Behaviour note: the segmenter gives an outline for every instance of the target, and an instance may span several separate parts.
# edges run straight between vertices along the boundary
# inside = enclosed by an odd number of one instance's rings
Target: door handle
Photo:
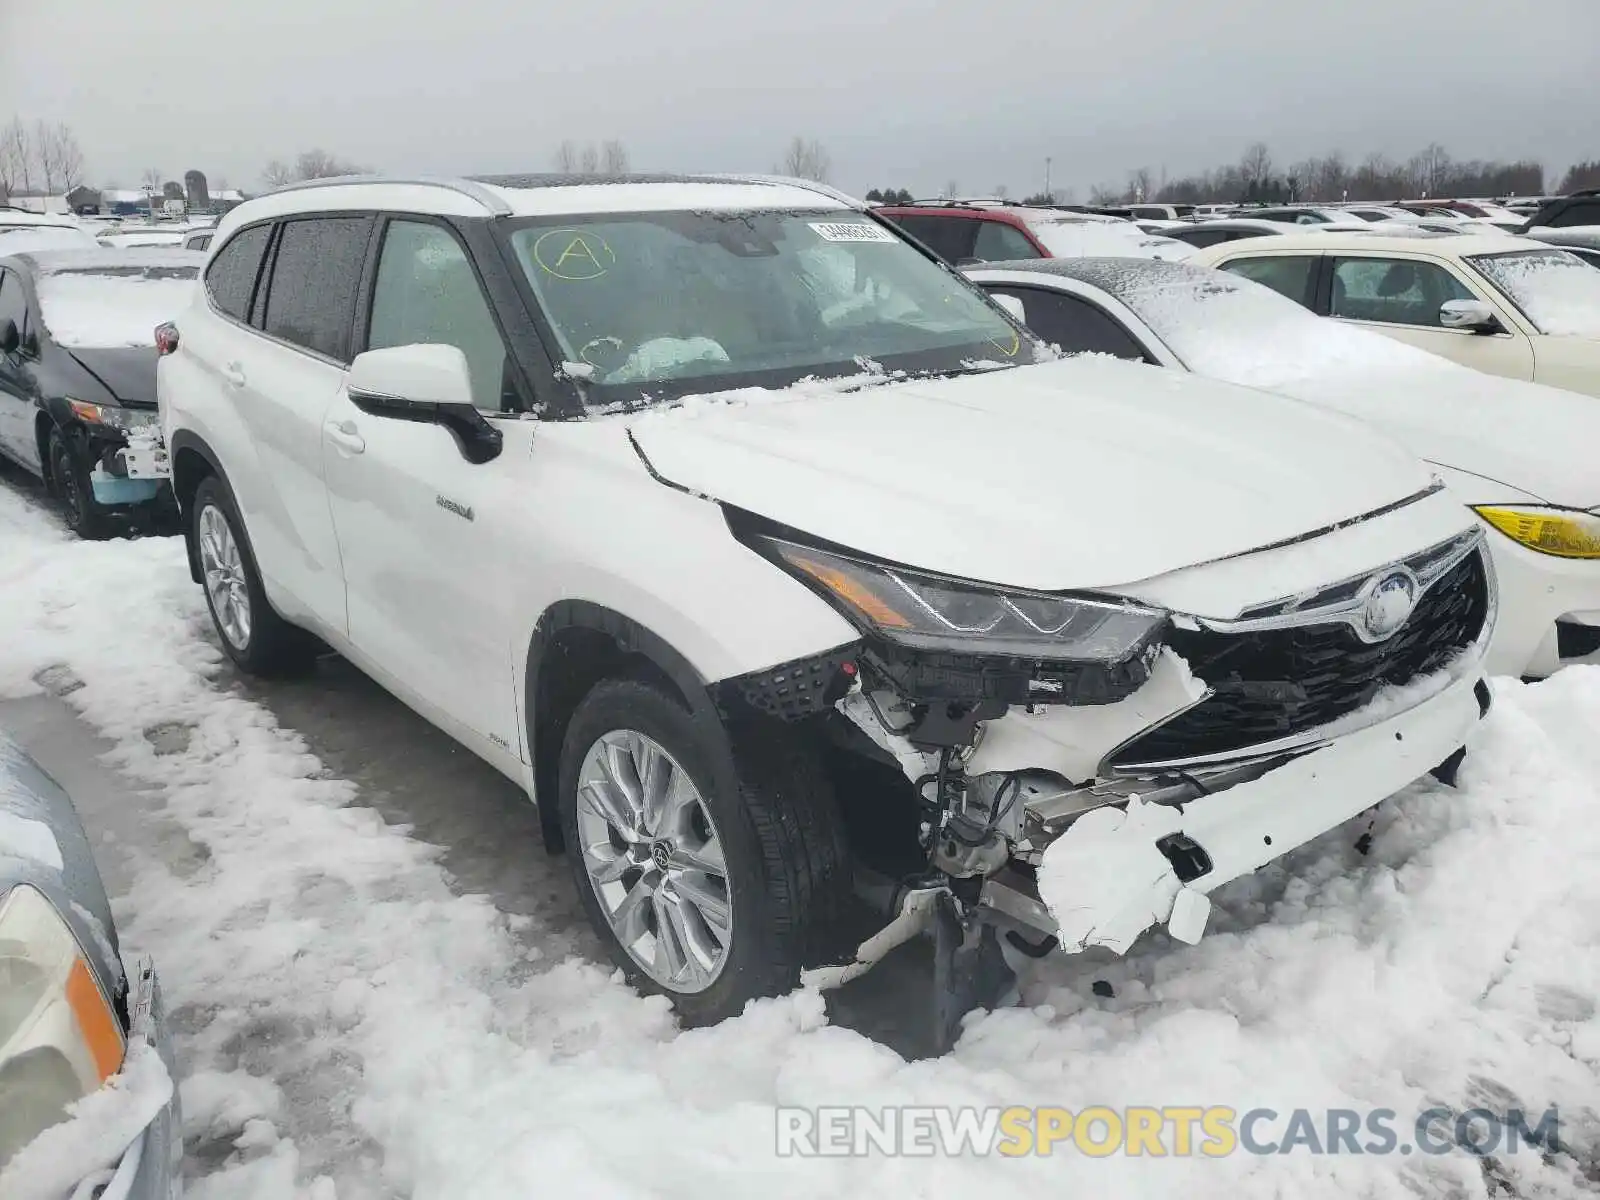
[[[226,382],[234,387],[241,388],[246,385],[246,376],[240,364],[236,362],[232,362],[225,365],[222,369],[222,374]]]
[[[326,436],[343,454],[350,455],[363,453],[366,447],[364,440],[353,421],[335,421],[329,420],[325,426]]]

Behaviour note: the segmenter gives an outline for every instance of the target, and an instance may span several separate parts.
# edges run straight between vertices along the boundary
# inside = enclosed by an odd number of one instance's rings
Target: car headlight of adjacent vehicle
[[[20,883],[0,898],[0,1168],[45,1129],[65,1119],[67,1107],[99,1087],[121,1068],[126,1048],[125,1036],[111,1003],[68,925],[41,891]]]
[[[100,405],[68,398],[67,403],[73,413],[81,420],[87,423],[118,429],[126,433],[132,433],[153,430],[159,426],[159,414],[157,410],[134,409],[108,405]]]
[[[1522,545],[1539,552],[1559,557],[1583,559],[1600,559],[1600,513],[1517,505],[1511,506],[1476,506],[1475,511],[1492,526]]]
[[[907,648],[1050,662],[1116,666],[1147,650],[1158,640],[1168,621],[1165,612],[1117,602],[1007,589],[900,568],[773,537],[763,537],[764,549],[777,561],[841,609],[858,627]]]

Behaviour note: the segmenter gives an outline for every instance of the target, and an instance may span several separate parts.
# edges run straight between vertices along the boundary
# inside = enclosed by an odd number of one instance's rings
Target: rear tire
[[[50,472],[51,490],[59,505],[66,524],[79,537],[86,540],[102,540],[110,534],[107,512],[94,500],[90,477],[92,468],[59,428],[52,428],[48,440],[48,457]]]
[[[747,738],[730,755],[725,743],[662,688],[640,680],[609,680],[597,685],[574,712],[562,747],[558,807],[573,875],[584,907],[612,957],[637,988],[669,997],[686,1025],[710,1024],[738,1014],[749,1000],[791,989],[847,908],[850,880],[847,851],[832,791],[816,756],[782,729]]]
[[[240,670],[262,677],[274,677],[304,672],[314,660],[315,644],[308,634],[279,617],[268,602],[244,527],[228,489],[213,475],[201,481],[192,501],[190,535],[193,539],[207,603],[222,646]]]

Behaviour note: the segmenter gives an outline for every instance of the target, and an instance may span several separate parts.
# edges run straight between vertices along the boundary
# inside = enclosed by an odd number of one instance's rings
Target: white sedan
[[[1578,257],[1559,249],[1500,234],[1440,235],[1374,238],[1363,234],[1320,233],[1222,245],[1198,251],[1190,261],[1255,279],[1317,314],[1360,325],[1489,374],[1553,385],[1600,397],[1600,275]]]
[[[1490,529],[1494,560],[1501,584],[1502,612],[1489,657],[1492,673],[1542,677],[1570,661],[1600,661],[1600,456],[1600,405],[1568,391],[1494,378],[1362,331],[1317,319],[1263,286],[1184,262],[1085,258],[974,267],[966,273],[1020,314],[1034,331],[1067,352],[1102,352],[1269,390],[1363,418],[1432,463]]]

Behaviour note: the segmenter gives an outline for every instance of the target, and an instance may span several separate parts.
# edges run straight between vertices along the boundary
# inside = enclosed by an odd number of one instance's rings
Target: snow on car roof
[[[1395,236],[1374,237],[1370,227],[1349,230],[1304,232],[1293,226],[1286,226],[1287,232],[1273,240],[1269,249],[1277,252],[1297,250],[1313,253],[1346,250],[1414,251],[1427,254],[1445,253],[1459,255],[1486,253],[1508,249],[1508,243],[1518,240],[1513,234],[1475,232],[1482,227],[1468,226],[1474,231],[1460,234],[1434,233],[1418,230]],[[1255,240],[1246,240],[1204,249],[1198,252],[1201,259],[1230,258],[1267,249]]]
[[[219,239],[246,222],[295,213],[346,210],[399,210],[462,216],[551,216],[638,211],[711,210],[853,210],[858,204],[834,189],[776,177],[743,177],[656,175],[600,176],[540,175],[504,175],[479,177],[392,179],[377,176],[336,178],[287,187],[249,201],[232,210],[218,226]]]

